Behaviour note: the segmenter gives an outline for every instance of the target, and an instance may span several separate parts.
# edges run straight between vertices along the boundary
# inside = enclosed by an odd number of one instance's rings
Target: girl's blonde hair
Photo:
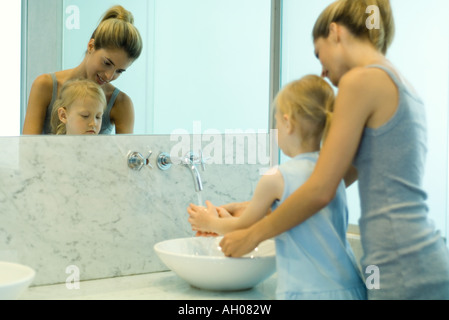
[[[322,139],[326,139],[332,117],[333,110],[335,99],[335,95],[331,86],[321,77],[314,75],[307,75],[300,79],[292,82],[287,85],[279,92],[274,101],[275,107],[283,114],[287,114],[295,124],[305,120],[313,124],[314,130],[306,132],[299,124],[301,135],[304,139],[311,136]]]
[[[367,39],[373,44],[376,49],[385,55],[394,38],[395,28],[393,14],[389,0],[337,0],[331,4],[321,13],[314,26],[312,35],[315,42],[319,37],[327,38],[329,34],[329,27],[332,22],[345,26],[357,38]],[[367,20],[370,19],[370,13],[366,12],[369,6],[376,6],[379,10],[379,28],[367,26]]]
[[[95,40],[95,49],[123,49],[131,60],[136,60],[140,55],[143,48],[143,44],[141,36],[138,30],[134,25],[134,18],[131,12],[128,11],[121,6],[117,5],[110,8],[104,15],[100,23],[90,38]]]
[[[51,117],[51,125],[52,133],[58,135],[66,134],[66,126],[59,118],[58,111],[61,107],[69,111],[71,105],[77,100],[82,100],[88,97],[97,100],[102,104],[104,109],[106,108],[106,98],[104,92],[100,86],[91,80],[83,79],[77,79],[73,80],[69,80],[62,86],[60,94],[53,106]]]

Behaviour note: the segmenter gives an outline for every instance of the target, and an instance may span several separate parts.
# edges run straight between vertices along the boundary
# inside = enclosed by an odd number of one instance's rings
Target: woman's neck
[[[347,47],[346,54],[348,65],[350,69],[358,67],[365,67],[369,65],[376,64],[386,64],[387,60],[384,55],[375,48],[372,44],[367,41],[358,41],[354,41]]]
[[[71,78],[87,78],[87,72],[85,64],[85,63],[84,59],[83,62],[79,65],[71,70]]]

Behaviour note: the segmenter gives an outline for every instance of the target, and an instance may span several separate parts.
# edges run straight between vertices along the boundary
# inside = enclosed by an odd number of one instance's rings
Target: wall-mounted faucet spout
[[[201,177],[199,172],[195,164],[192,164],[188,166],[190,169],[194,180],[195,188],[196,192],[199,192],[203,190],[203,187]]]
[[[195,191],[199,192],[203,190],[203,186],[200,174],[197,165],[201,165],[204,172],[205,166],[204,160],[202,156],[202,152],[200,150],[200,155],[196,156],[193,152],[190,152],[182,158],[178,158],[176,159],[172,158],[169,154],[165,153],[161,153],[158,157],[157,162],[158,167],[162,170],[168,170],[172,164],[177,163],[184,165],[191,171],[193,179],[194,179]]]
[[[192,152],[190,152],[185,156],[184,161],[185,165],[189,168],[192,174],[194,180],[195,188],[195,192],[199,192],[203,190],[203,187],[201,178],[198,168],[197,170],[197,165],[201,165],[202,169],[205,170],[205,166],[203,158],[202,151],[200,150],[199,156],[197,156]]]

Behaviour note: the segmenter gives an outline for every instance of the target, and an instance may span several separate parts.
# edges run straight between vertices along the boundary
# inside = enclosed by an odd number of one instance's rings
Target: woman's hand
[[[243,229],[231,232],[226,234],[220,242],[220,246],[225,256],[230,257],[240,257],[254,250],[260,242],[256,238],[252,236],[251,228],[247,229]]]

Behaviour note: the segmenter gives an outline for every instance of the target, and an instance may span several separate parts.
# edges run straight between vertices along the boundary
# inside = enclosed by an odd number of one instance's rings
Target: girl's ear
[[[60,107],[58,110],[58,116],[61,122],[65,124],[67,123],[67,112],[65,108],[64,107]]]
[[[290,116],[284,113],[283,118],[287,131],[287,133],[292,133],[294,129],[294,125],[292,121]]]

